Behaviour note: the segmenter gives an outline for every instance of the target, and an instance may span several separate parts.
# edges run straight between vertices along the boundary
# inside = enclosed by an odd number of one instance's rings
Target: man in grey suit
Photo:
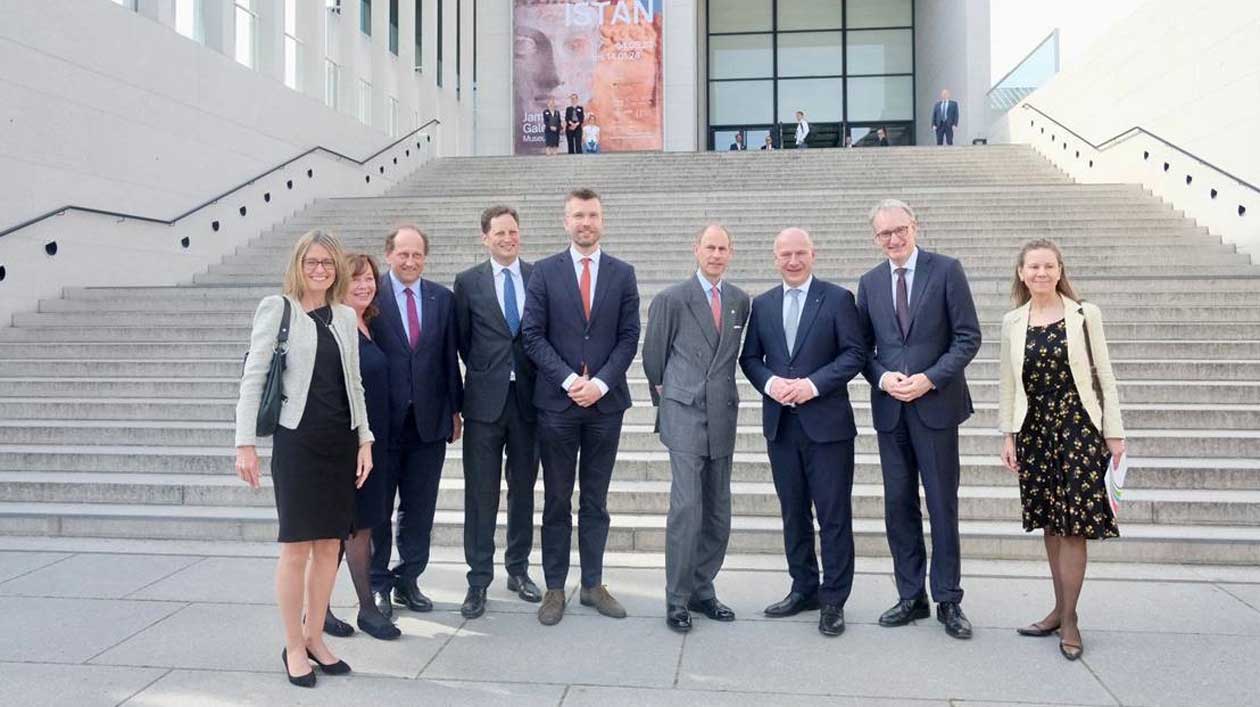
[[[658,406],[657,432],[670,454],[672,482],[666,541],[667,625],[678,633],[690,631],[692,610],[718,621],[734,621],[735,613],[716,598],[713,581],[723,562],[729,539],[731,516],[730,478],[736,431],[739,397],[734,375],[743,329],[749,314],[748,294],[722,279],[734,252],[731,236],[722,225],[712,224],[699,231],[694,247],[698,268],[695,275],[660,292],[649,308],[648,328],[643,350],[643,364],[654,406]]]
[[[539,470],[539,454],[536,435],[537,415],[533,402],[536,372],[525,351],[520,333],[525,303],[525,292],[534,266],[519,259],[520,231],[517,210],[507,206],[492,206],[481,213],[481,239],[491,257],[456,276],[454,290],[458,350],[465,364],[463,466],[465,482],[464,550],[469,569],[467,577],[469,587],[460,613],[466,618],[476,618],[484,614],[487,588],[493,578],[496,520],[499,507],[501,471],[505,452],[507,488],[507,545],[505,553],[508,589],[527,602],[540,602],[543,594],[526,572],[533,539],[534,490]]]

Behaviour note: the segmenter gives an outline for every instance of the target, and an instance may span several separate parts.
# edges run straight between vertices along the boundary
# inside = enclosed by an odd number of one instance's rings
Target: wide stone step
[[[113,504],[66,504],[0,503],[0,534],[54,537],[82,537],[273,541],[277,531],[273,509]],[[1122,525],[1123,542],[1096,543],[1091,549],[1091,558],[1100,561],[1202,563],[1248,565],[1260,563],[1260,530],[1255,527],[1135,524]],[[961,521],[959,526],[964,558],[1044,560],[1044,545],[1040,533],[1024,533],[1017,523],[996,521]],[[664,551],[664,515],[612,515],[607,551]],[[740,516],[733,519],[729,553],[782,553],[781,522],[776,518]],[[875,519],[854,520],[855,550],[860,557],[885,557],[888,551],[883,522]],[[462,546],[462,512],[440,511],[435,514],[432,541],[438,546]],[[502,541],[503,516],[499,517],[498,543]]]

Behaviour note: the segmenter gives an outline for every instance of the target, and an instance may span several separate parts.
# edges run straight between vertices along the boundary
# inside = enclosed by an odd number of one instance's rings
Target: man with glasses
[[[458,367],[457,334],[452,291],[421,276],[428,253],[428,237],[415,225],[404,225],[393,230],[386,238],[385,251],[390,270],[381,276],[375,303],[381,314],[371,322],[371,337],[389,360],[391,425],[390,432],[391,467],[386,491],[392,502],[396,490],[398,496],[397,539],[400,561],[390,570],[392,524],[387,521],[373,529],[372,588],[379,609],[387,617],[391,616],[390,589],[395,603],[423,613],[433,609],[432,601],[419,590],[418,579],[427,566],[438,490],[447,445],[461,437],[462,386]]]
[[[872,386],[872,415],[878,438],[884,486],[886,527],[900,601],[878,619],[882,626],[901,626],[931,616],[925,588],[926,555],[918,490],[920,479],[925,491],[932,532],[931,595],[938,604],[937,617],[951,637],[969,639],[973,631],[960,606],[962,598],[958,522],[958,491],[960,472],[958,427],[974,411],[963,371],[978,351],[982,337],[972,296],[962,265],[952,258],[917,248],[917,219],[909,206],[892,198],[878,203],[870,213],[875,242],[887,258],[860,278],[857,304],[867,338],[868,356],[864,374]]]

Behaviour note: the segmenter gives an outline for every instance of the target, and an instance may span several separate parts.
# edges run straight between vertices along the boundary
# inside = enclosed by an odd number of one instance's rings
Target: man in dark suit
[[[600,242],[604,231],[600,196],[588,189],[576,189],[566,197],[564,223],[572,244],[568,249],[537,262],[528,287],[522,329],[527,353],[539,371],[533,399],[538,410],[538,434],[545,487],[541,539],[546,592],[538,614],[541,624],[554,625],[563,618],[572,533],[571,498],[575,481],[579,482],[579,551],[581,567],[581,603],[613,618],[625,618],[625,611],[602,583],[603,554],[610,525],[606,499],[618,445],[624,411],[632,405],[625,374],[636,353],[640,330],[639,299],[634,267],[601,251]]]
[[[747,149],[744,142],[743,131],[735,133],[734,140],[729,147],[729,151],[743,151]]]
[[[584,109],[579,103],[578,95],[574,92],[570,97],[570,104],[565,110],[565,120],[568,154],[581,154],[583,150],[583,126],[585,118]]]
[[[666,624],[677,632],[691,630],[691,611],[699,611],[714,621],[734,621],[735,613],[716,598],[713,582],[724,560],[730,533],[731,511],[730,478],[738,415],[739,396],[734,375],[744,325],[748,316],[749,298],[743,291],[722,279],[733,254],[732,238],[724,227],[713,223],[698,233],[694,249],[698,265],[697,274],[660,292],[652,301],[643,352],[643,365],[653,404],[659,407],[656,429],[671,458],[672,484],[666,532]]]
[[[947,144],[952,146],[954,129],[959,123],[959,106],[957,102],[950,99],[950,92],[946,90],[941,90],[940,99],[934,106],[932,116],[932,125],[936,134],[937,145]]]
[[[925,591],[926,554],[918,489],[922,480],[932,529],[931,593],[938,605],[937,617],[952,637],[971,638],[971,626],[959,606],[962,599],[958,515],[960,471],[958,426],[974,411],[963,371],[979,349],[981,337],[975,306],[964,270],[956,259],[916,248],[917,219],[908,205],[890,198],[879,203],[870,214],[876,243],[888,258],[860,278],[858,307],[867,339],[869,361],[863,373],[872,386],[872,416],[878,436],[885,500],[885,521],[900,601],[880,617],[881,626],[899,626],[931,615]]]
[[[525,353],[520,327],[532,265],[519,259],[520,233],[517,211],[509,206],[493,206],[483,212],[480,220],[482,241],[490,255],[489,259],[457,275],[453,285],[459,350],[466,368],[462,413],[464,424],[463,460],[464,482],[464,543],[469,588],[460,613],[466,618],[477,618],[485,612],[486,590],[493,577],[496,521],[499,507],[501,471],[506,450],[507,506],[507,545],[505,555],[508,589],[527,602],[541,602],[541,592],[527,574],[533,534],[534,489],[539,466],[536,436],[536,414],[533,402],[535,369]]]
[[[396,227],[386,238],[385,251],[390,270],[381,277],[375,302],[381,313],[371,324],[373,339],[389,360],[391,425],[390,438],[393,477],[388,481],[390,498],[398,493],[397,538],[400,561],[392,570],[388,567],[391,554],[391,522],[383,523],[373,530],[372,583],[378,606],[388,616],[392,614],[388,596],[392,587],[394,602],[415,611],[432,611],[432,602],[418,588],[418,578],[427,565],[438,490],[447,444],[460,438],[462,390],[458,365],[453,293],[441,285],[421,278],[428,251],[428,237],[413,224]]]
[[[845,630],[843,607],[851,591],[854,568],[851,504],[856,428],[847,392],[848,382],[865,367],[865,345],[852,293],[842,287],[813,277],[814,246],[808,234],[800,228],[789,228],[779,233],[774,242],[775,264],[784,282],[754,299],[740,363],[745,375],[762,394],[763,429],[783,520],[785,551],[793,584],[786,598],[764,609],[768,617],[784,617],[821,607],[819,630],[825,636],[837,636]],[[811,504],[818,517],[822,558],[822,583],[814,550],[814,529]]]

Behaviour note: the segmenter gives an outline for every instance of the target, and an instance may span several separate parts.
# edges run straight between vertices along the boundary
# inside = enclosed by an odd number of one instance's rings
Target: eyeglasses
[[[874,237],[877,242],[881,243],[887,243],[894,237],[901,239],[905,239],[910,233],[912,226],[908,225],[904,225],[899,227],[891,229],[876,232]]]
[[[307,258],[302,261],[302,265],[305,271],[313,272],[321,267],[326,271],[332,271],[336,269],[336,261],[332,259],[319,259]]]

